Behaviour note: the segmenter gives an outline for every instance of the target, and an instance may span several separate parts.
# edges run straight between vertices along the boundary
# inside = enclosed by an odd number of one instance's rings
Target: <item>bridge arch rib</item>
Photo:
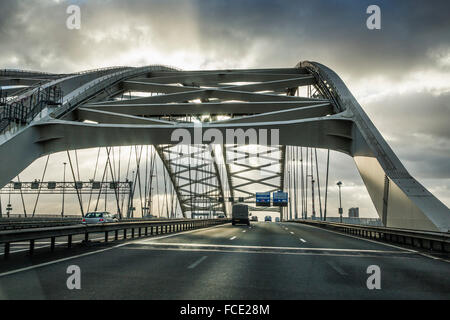
[[[68,82],[62,106],[51,110],[39,120],[31,119],[16,131],[1,133],[0,152],[9,156],[3,157],[0,169],[0,184],[4,185],[39,156],[60,151],[103,146],[114,146],[139,144],[170,145],[175,143],[170,139],[174,129],[184,129],[194,137],[196,126],[195,121],[187,121],[194,115],[198,118],[208,117],[206,121],[202,120],[202,130],[215,129],[225,137],[228,129],[254,129],[279,130],[278,144],[286,145],[332,149],[352,156],[381,219],[386,226],[447,232],[450,228],[450,210],[409,174],[340,78],[330,69],[318,63],[305,61],[292,68],[232,70],[183,71],[157,66],[149,67],[116,69],[104,74],[95,75],[73,89]],[[301,86],[314,86],[320,95],[312,98],[291,95]],[[64,81],[81,81],[69,75]],[[142,95],[131,96],[132,92],[147,93]]]

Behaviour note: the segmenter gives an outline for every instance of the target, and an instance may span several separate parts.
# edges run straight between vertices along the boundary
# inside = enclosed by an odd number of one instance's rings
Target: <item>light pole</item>
[[[342,224],[342,216],[343,212],[341,198],[341,188],[342,182],[340,181],[338,181],[337,184],[339,188],[339,212],[338,210],[340,217],[340,221]]]
[[[62,207],[61,216],[64,217],[64,208],[65,192],[65,178],[66,164],[68,163],[64,162],[63,163],[64,167],[63,174],[63,185],[62,202]]]

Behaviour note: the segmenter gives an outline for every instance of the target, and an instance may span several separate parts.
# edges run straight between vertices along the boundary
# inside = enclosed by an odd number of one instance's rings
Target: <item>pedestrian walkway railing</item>
[[[53,86],[42,89],[40,88],[26,99],[5,104],[0,111],[0,134],[12,123],[23,125],[28,124],[38,114],[45,108],[49,106],[58,106],[62,104],[62,92],[59,86]]]

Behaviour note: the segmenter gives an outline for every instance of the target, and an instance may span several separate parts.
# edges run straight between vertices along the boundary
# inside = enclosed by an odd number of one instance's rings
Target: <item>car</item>
[[[280,222],[280,218],[278,217],[276,217],[275,220],[275,222]]]
[[[256,221],[257,222],[258,221],[258,217],[256,216],[252,216],[251,219],[251,221]]]
[[[267,222],[271,222],[272,221],[272,217],[270,216],[265,216],[265,221]]]
[[[119,221],[116,216],[108,212],[88,212],[84,217],[82,220],[83,225],[84,224],[93,224],[102,223],[113,222],[117,222]]]

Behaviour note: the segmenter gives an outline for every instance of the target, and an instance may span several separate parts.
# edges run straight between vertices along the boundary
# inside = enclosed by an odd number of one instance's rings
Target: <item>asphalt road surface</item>
[[[0,271],[0,299],[211,299],[432,299],[450,299],[450,263],[442,259],[429,257],[415,251],[341,234],[302,224],[259,222],[249,226],[234,226],[230,224],[179,233],[132,240],[98,248],[84,253],[74,252],[63,257],[55,253],[50,261]],[[69,290],[66,283],[69,276],[66,269],[71,265],[79,266],[81,289]],[[368,266],[377,265],[380,271],[380,289],[368,290],[367,281],[371,274],[367,273]]]

